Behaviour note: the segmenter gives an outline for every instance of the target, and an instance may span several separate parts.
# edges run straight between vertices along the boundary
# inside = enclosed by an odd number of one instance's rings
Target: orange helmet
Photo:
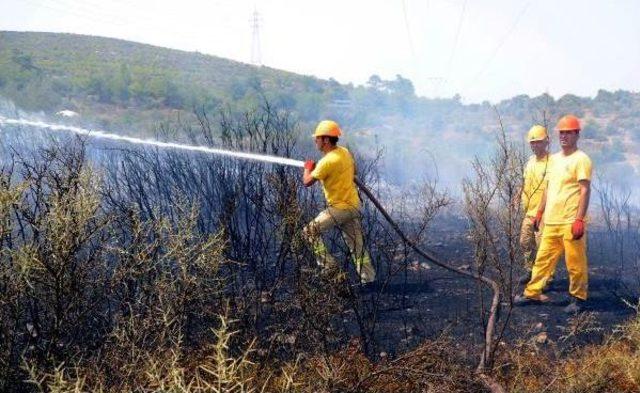
[[[336,137],[340,137],[342,134],[341,130],[339,126],[335,121],[329,120],[322,120],[317,126],[313,135],[313,137],[324,136]]]
[[[580,131],[581,127],[579,119],[573,115],[565,115],[559,120],[555,128],[558,131]]]

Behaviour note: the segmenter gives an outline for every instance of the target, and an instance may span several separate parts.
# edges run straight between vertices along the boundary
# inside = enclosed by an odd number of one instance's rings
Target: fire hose
[[[476,371],[490,390],[494,392],[500,392],[504,391],[500,386],[484,374],[493,349],[493,338],[500,300],[500,289],[497,283],[489,278],[477,273],[466,271],[443,262],[418,247],[414,242],[410,240],[395,222],[373,194],[361,181],[355,178],[355,182],[360,189],[370,200],[404,242],[412,248],[416,253],[432,263],[445,269],[471,279],[478,280],[492,289],[493,296],[486,327],[484,349]],[[204,146],[196,146],[142,139],[133,137],[114,134],[100,130],[93,130],[58,124],[51,124],[38,121],[31,121],[24,119],[11,119],[0,116],[0,124],[8,124],[25,125],[55,131],[68,131],[76,134],[136,144],[149,145],[161,148],[168,148],[228,156],[243,159],[254,160],[289,166],[304,167],[304,162],[288,158],[241,152],[236,152]]]
[[[416,253],[424,258],[428,261],[449,271],[456,273],[471,279],[478,280],[492,289],[493,295],[485,332],[485,340],[484,349],[480,360],[476,370],[477,373],[483,374],[485,370],[493,348],[493,336],[495,329],[495,324],[500,303],[500,289],[497,283],[493,280],[478,273],[466,271],[443,262],[434,256],[423,250],[414,242],[410,240],[385,209],[373,194],[359,179],[355,178],[354,180],[356,184],[388,222],[404,243],[410,246]]]

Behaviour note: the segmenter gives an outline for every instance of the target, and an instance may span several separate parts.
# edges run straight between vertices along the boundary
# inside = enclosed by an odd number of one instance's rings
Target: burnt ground
[[[484,296],[484,303],[488,308],[491,293],[476,282],[429,264],[411,268],[412,262],[406,262],[410,268],[401,270],[389,278],[383,287],[371,292],[363,292],[360,298],[376,316],[377,322],[371,354],[376,357],[384,351],[392,357],[415,347],[425,339],[434,339],[446,333],[460,349],[460,356],[476,358],[476,352],[483,341],[481,303]],[[509,300],[504,297],[498,330],[508,321],[501,340],[511,344],[521,341],[536,341],[538,345],[564,349],[578,345],[601,342],[604,336],[635,314],[634,310],[624,302],[624,297],[634,304],[630,291],[620,285],[620,275],[610,258],[605,258],[602,244],[589,240],[589,301],[580,319],[570,317],[562,309],[569,303],[567,271],[562,258],[558,262],[555,280],[546,293],[552,298],[549,304],[510,308]],[[463,233],[442,232],[440,237],[431,236],[436,239],[446,239],[446,242],[434,241],[426,246],[444,260],[458,266],[472,264],[472,250]],[[627,274],[629,284],[633,275],[638,276],[638,271]],[[522,285],[517,285],[514,294],[522,291]],[[350,318],[345,314],[345,322]]]

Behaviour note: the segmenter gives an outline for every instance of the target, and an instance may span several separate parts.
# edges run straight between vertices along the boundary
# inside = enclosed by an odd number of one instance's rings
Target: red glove
[[[535,231],[537,232],[540,228],[540,225],[542,221],[543,211],[537,211],[536,217],[535,217],[533,222],[534,230]]]
[[[304,164],[304,168],[307,170],[312,171],[314,170],[316,164],[315,163],[313,160],[306,160]]]
[[[572,230],[573,239],[576,240],[580,239],[584,234],[584,223],[583,219],[576,219],[572,225],[571,232]]]

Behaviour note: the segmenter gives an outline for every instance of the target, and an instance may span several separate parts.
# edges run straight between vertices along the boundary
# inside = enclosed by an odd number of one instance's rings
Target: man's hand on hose
[[[306,160],[304,164],[304,168],[309,171],[313,171],[315,168],[316,163],[312,160]]]
[[[577,218],[576,219],[572,225],[571,232],[572,230],[573,239],[575,240],[579,240],[584,234],[584,223],[583,219]]]
[[[540,230],[540,226],[542,221],[543,211],[539,211],[541,210],[537,211],[536,216],[534,219],[533,223],[534,231],[536,231],[536,232]]]

